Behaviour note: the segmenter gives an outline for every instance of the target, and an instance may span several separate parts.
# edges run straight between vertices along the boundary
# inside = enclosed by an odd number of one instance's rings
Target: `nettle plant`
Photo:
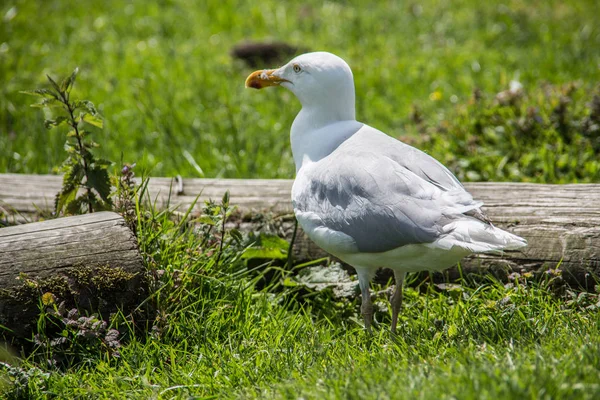
[[[91,131],[85,128],[93,127],[103,129],[103,121],[92,102],[87,100],[72,100],[70,96],[78,71],[77,67],[71,75],[62,80],[60,84],[47,75],[50,85],[50,89],[39,89],[21,92],[27,94],[34,95],[42,98],[40,102],[31,106],[48,109],[53,117],[44,121],[47,130],[65,125],[69,127],[65,146],[68,156],[59,169],[63,174],[63,185],[55,200],[55,212],[57,216],[61,214],[77,214],[112,209],[112,202],[110,197],[111,189],[111,183],[107,169],[112,163],[94,156],[91,150],[100,146],[90,139]]]

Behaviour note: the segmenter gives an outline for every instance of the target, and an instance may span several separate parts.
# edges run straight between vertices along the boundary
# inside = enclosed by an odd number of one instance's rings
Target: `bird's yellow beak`
[[[277,70],[272,69],[270,70],[259,70],[252,73],[248,76],[245,82],[245,87],[249,88],[260,89],[270,86],[276,86],[284,82],[290,82],[287,80],[279,77],[272,74]]]

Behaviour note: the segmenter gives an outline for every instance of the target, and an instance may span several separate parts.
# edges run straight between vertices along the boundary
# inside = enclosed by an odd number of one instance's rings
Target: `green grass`
[[[94,133],[103,158],[133,162],[153,175],[290,178],[294,173],[287,133],[300,104],[285,90],[246,91],[242,86],[250,69],[229,56],[230,47],[245,39],[279,39],[313,50],[329,50],[347,59],[356,74],[358,118],[394,136],[401,136],[445,162],[463,180],[506,180],[548,182],[600,182],[599,146],[600,100],[596,100],[600,78],[600,33],[597,1],[527,3],[515,0],[501,3],[476,1],[381,2],[363,7],[359,1],[283,3],[272,0],[258,2],[116,1],[81,2],[20,0],[0,4],[0,172],[49,173],[64,160],[64,133],[44,130],[42,112],[28,107],[32,99],[17,92],[45,85],[45,72],[60,78],[81,67],[74,95],[94,101],[105,118],[105,129]],[[110,317],[110,327],[118,329],[121,346],[118,357],[100,341],[91,345],[66,328],[72,340],[58,348],[41,332],[45,345],[29,356],[2,356],[12,364],[3,391],[10,398],[374,398],[459,398],[464,399],[537,398],[600,398],[600,300],[596,294],[557,291],[558,276],[536,281],[523,277],[509,286],[488,279],[483,285],[465,281],[461,289],[442,293],[426,285],[407,288],[398,337],[390,337],[387,301],[379,297],[378,327],[372,337],[363,332],[357,299],[350,301],[335,300],[328,291],[316,293],[284,284],[286,275],[274,267],[250,269],[241,257],[249,240],[230,235],[219,260],[219,216],[203,217],[199,233],[170,214],[143,207],[137,211],[140,246],[152,279],[152,295],[147,302],[159,313],[147,330],[122,315]],[[494,97],[514,79],[524,84],[524,94],[510,104],[502,105]],[[55,364],[64,345],[73,359]],[[480,100],[472,95],[480,88]]]
[[[388,1],[366,6],[361,1],[307,1],[289,4],[271,0],[258,2],[212,1],[98,1],[91,5],[86,2],[12,0],[0,5],[0,162],[0,172],[49,173],[63,160],[63,135],[44,131],[41,112],[27,107],[31,99],[17,92],[45,84],[45,73],[64,77],[78,65],[81,71],[75,92],[95,102],[106,119],[106,128],[97,140],[106,159],[134,162],[156,175],[201,176],[196,163],[206,177],[291,178],[294,172],[288,142],[289,127],[300,105],[286,90],[249,91],[242,86],[250,69],[228,55],[233,45],[246,39],[279,39],[312,50],[329,50],[345,58],[355,70],[358,118],[396,137],[410,132],[411,105],[417,105],[427,123],[455,122],[456,104],[467,103],[475,87],[490,96],[507,88],[511,78],[521,81],[527,91],[535,91],[543,81],[558,85],[578,80],[588,95],[600,80],[600,29],[596,19],[600,9],[596,0],[569,2],[549,1],[534,5],[518,0],[499,3],[468,0],[449,2],[432,0],[411,3]],[[448,150],[421,144],[435,156],[444,159]],[[553,180],[552,174],[543,173],[540,179]],[[536,150],[540,142],[526,148]]]
[[[358,300],[335,300],[328,291],[318,293],[283,284],[285,274],[265,283],[263,279],[279,269],[266,266],[249,270],[240,257],[247,243],[227,234],[220,262],[216,262],[220,236],[210,225],[201,225],[200,232],[166,214],[146,210],[139,214],[138,232],[141,247],[152,276],[153,295],[147,300],[158,312],[151,329],[136,332],[132,321],[117,314],[110,319],[111,327],[119,330],[122,345],[118,357],[101,345],[71,335],[71,361],[64,363],[59,345],[51,345],[22,360],[4,389],[8,398],[283,398],[330,399],[345,398],[389,399],[490,398],[597,398],[600,394],[600,298],[595,294],[565,291],[556,275],[534,281],[526,274],[507,285],[491,280],[479,285],[466,284],[445,293],[425,284],[407,289],[397,337],[389,336],[390,311],[383,296],[376,297],[378,327],[372,337],[363,331]],[[220,222],[216,213],[208,211],[202,221]],[[57,336],[47,336],[48,343]],[[63,360],[55,365],[53,359]]]

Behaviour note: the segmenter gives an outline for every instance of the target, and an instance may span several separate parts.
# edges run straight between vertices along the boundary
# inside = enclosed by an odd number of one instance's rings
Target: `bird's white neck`
[[[292,125],[290,138],[293,156],[297,173],[303,165],[316,162],[332,153],[337,147],[361,128],[363,124],[354,119],[354,110],[353,106],[351,115],[347,115],[347,119],[337,119],[332,115],[327,112],[320,112],[320,110],[310,109],[303,107],[295,119]]]
[[[299,87],[291,86],[290,88],[302,104],[302,108],[292,124],[291,133],[291,145],[297,173],[305,163],[315,162],[330,154],[344,141],[358,130],[362,125],[355,120],[355,93],[352,75],[350,68],[343,70],[337,70],[324,84],[311,86],[309,91]]]

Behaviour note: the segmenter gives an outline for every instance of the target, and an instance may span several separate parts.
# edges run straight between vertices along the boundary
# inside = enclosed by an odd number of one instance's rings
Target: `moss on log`
[[[111,313],[121,311],[126,314],[136,309],[148,294],[145,271],[134,234],[129,229],[120,215],[110,212],[98,213],[22,225],[0,229],[0,323],[4,328],[4,337],[23,338],[30,337],[41,309],[54,303],[64,302],[64,306],[78,309],[85,313],[97,313],[107,320]]]

